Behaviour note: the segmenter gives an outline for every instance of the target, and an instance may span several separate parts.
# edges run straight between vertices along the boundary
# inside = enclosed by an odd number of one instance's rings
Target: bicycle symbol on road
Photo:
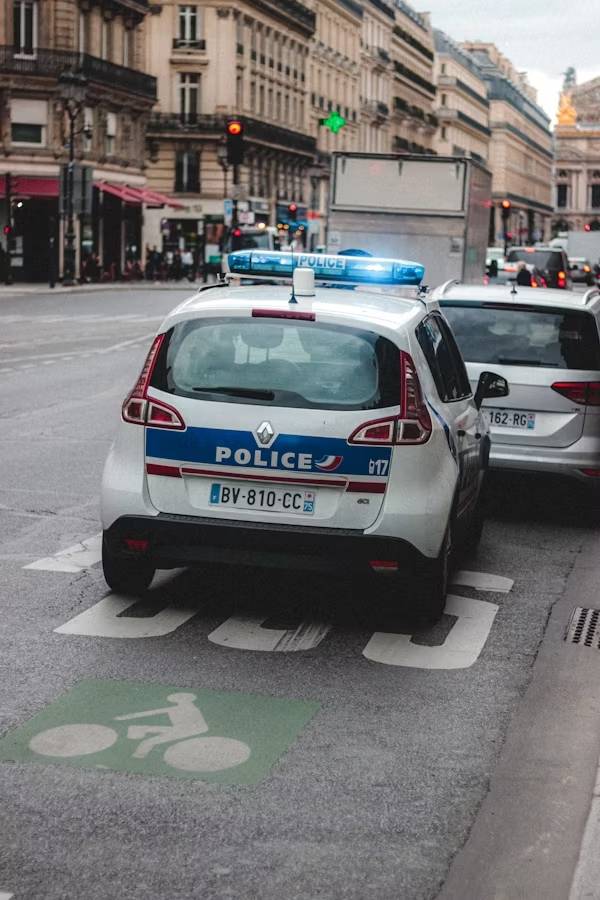
[[[113,721],[130,721],[164,715],[171,721],[169,725],[148,724],[144,725],[130,725],[127,730],[126,739],[139,742],[131,755],[135,759],[145,759],[155,747],[169,743],[162,756],[166,764],[177,770],[185,772],[218,772],[238,766],[247,761],[251,754],[250,746],[240,740],[218,736],[203,736],[209,729],[200,709],[195,705],[196,693],[178,692],[167,695],[167,700],[174,705],[115,716]],[[98,753],[115,745],[120,738],[118,731],[106,725],[88,723],[60,725],[41,731],[29,740],[29,747],[34,753],[49,757],[72,758]]]

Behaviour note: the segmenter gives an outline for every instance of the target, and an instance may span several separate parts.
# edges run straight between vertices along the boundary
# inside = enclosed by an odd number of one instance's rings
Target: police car
[[[479,494],[489,452],[488,428],[479,408],[484,398],[506,395],[506,380],[484,371],[474,396],[456,342],[437,304],[418,289],[424,270],[420,264],[397,260],[246,250],[229,255],[230,277],[223,283],[203,290],[173,310],[162,323],[135,386],[124,401],[119,429],[105,466],[102,490],[103,566],[107,583],[116,592],[138,594],[148,587],[157,569],[212,564],[288,567],[377,577],[396,596],[407,595],[420,617],[437,619],[445,605],[450,549],[462,540],[476,544],[481,526]]]

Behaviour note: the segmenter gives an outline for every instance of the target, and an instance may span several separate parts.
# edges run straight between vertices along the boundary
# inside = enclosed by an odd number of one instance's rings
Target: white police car
[[[398,296],[397,285],[420,285],[424,267],[397,260],[255,251],[230,254],[230,269],[247,279],[259,277],[260,283],[236,285],[229,282],[203,290],[171,312],[158,331],[136,385],[123,403],[120,427],[105,466],[102,491],[103,564],[106,581],[116,592],[139,593],[147,588],[156,569],[211,563],[285,567],[387,576],[387,587],[411,585],[410,597],[419,615],[436,618],[444,609],[451,544],[466,538],[476,542],[480,528],[479,491],[489,452],[488,430],[479,409],[483,398],[507,394],[507,382],[491,373],[482,373],[475,398],[454,338],[436,303],[414,290],[414,296]]]

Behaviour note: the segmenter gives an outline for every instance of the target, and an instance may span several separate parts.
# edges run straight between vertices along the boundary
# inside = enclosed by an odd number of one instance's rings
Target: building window
[[[199,193],[200,189],[199,168],[199,153],[194,151],[178,151],[176,155],[175,182],[175,192]]]
[[[37,47],[37,39],[38,17],[37,3],[30,0],[16,0],[13,7],[14,39],[14,47],[16,55],[27,56],[35,56]]]
[[[444,93],[442,93],[441,96],[441,104],[442,106],[446,106],[447,104],[447,95]]]
[[[568,184],[558,184],[557,187],[556,204],[558,208],[566,208],[568,204],[567,202],[568,198]]]
[[[48,110],[47,102],[42,100],[24,99],[14,98],[10,103],[11,127],[11,139],[13,143],[41,146],[46,145],[46,134]]]
[[[591,198],[591,208],[596,209],[600,208],[600,184],[592,184],[590,190]]]
[[[199,74],[180,73],[179,80],[180,104],[180,111],[182,119],[186,122],[194,122],[197,118],[199,106],[199,100],[200,78]]]
[[[129,28],[125,30],[123,38],[123,59],[122,63],[124,67],[129,67],[134,68],[134,61],[135,55],[134,51],[135,43],[135,31]]]
[[[78,48],[80,53],[86,53],[89,45],[89,17],[88,13],[84,11],[80,11],[79,14],[78,41]]]
[[[100,57],[104,60],[110,60],[112,55],[112,22],[106,20],[102,20],[101,32]]]
[[[186,5],[184,6],[179,6],[179,41],[183,43],[195,43],[199,37],[199,11],[197,6],[193,5]]]
[[[92,151],[94,119],[94,111],[92,107],[84,107],[84,119],[83,146],[84,152],[88,153]]]
[[[446,73],[446,64],[442,62],[440,72],[441,75],[445,75]]]
[[[105,136],[105,154],[108,156],[114,155],[116,147],[117,121],[117,117],[115,113],[108,112],[106,115]]]
[[[446,126],[442,126],[441,131],[441,139],[445,141],[447,138],[447,130]]]

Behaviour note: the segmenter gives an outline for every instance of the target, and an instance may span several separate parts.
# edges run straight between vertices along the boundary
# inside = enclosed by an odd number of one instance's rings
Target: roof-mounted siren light
[[[293,272],[293,285],[295,297],[310,297],[315,295],[315,278],[313,269],[305,267],[296,267]]]
[[[314,274],[315,280],[339,283],[417,286],[421,283],[425,270],[422,264],[406,260],[370,257],[360,257],[310,253],[294,253],[283,251],[244,250],[228,254],[230,272],[248,277],[292,278],[295,269],[310,269]]]

